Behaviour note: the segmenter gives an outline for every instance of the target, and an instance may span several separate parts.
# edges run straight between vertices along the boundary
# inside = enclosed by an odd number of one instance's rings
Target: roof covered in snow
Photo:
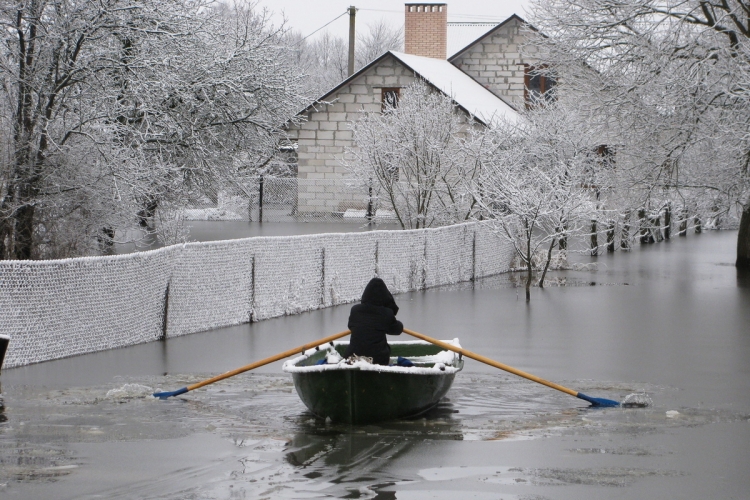
[[[450,97],[464,110],[485,124],[489,124],[498,119],[505,119],[514,122],[520,114],[512,107],[451,63],[445,60],[414,55],[391,51],[393,56],[427,82]]]

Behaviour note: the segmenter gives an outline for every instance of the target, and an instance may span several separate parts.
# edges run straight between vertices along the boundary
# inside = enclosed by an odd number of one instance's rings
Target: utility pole
[[[348,10],[349,10],[350,23],[349,28],[349,43],[348,66],[348,76],[350,76],[354,73],[355,49],[355,22],[356,10],[357,10],[354,6],[350,6]]]

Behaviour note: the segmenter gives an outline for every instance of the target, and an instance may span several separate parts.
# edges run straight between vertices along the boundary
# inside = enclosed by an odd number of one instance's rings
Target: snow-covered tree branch
[[[538,283],[543,286],[546,273],[552,260],[555,247],[559,248],[558,259],[566,260],[567,241],[570,236],[583,234],[592,215],[596,210],[595,189],[587,181],[588,171],[598,160],[590,138],[583,134],[573,132],[570,114],[551,105],[526,113],[525,118],[515,123],[500,123],[485,133],[492,137],[493,149],[483,156],[481,173],[472,184],[472,190],[483,211],[497,226],[498,232],[513,244],[517,256],[527,274],[525,298],[529,299],[534,268],[543,270]]]
[[[248,8],[232,8],[185,0],[145,0],[65,1],[28,0],[0,6],[4,50],[0,52],[2,121],[10,127],[3,130],[0,172],[0,258],[21,259],[87,254],[94,238],[111,241],[115,228],[128,228],[140,223],[150,225],[158,205],[176,206],[207,187],[241,182],[242,177],[265,165],[276,152],[281,127],[305,101],[301,76],[292,63],[282,28],[273,28],[264,13]]]

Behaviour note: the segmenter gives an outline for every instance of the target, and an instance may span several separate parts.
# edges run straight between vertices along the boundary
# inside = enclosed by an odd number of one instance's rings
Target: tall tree
[[[244,174],[265,163],[274,153],[280,127],[305,100],[301,92],[303,75],[297,74],[279,28],[272,28],[264,14],[249,9],[218,7],[209,2],[186,0],[27,0],[0,5],[5,50],[0,53],[2,120],[11,127],[3,131],[0,171],[0,259],[24,259],[86,254],[94,236],[111,239],[115,229],[135,225],[139,220],[149,224],[159,204],[180,204],[195,191],[226,183],[239,182]]]

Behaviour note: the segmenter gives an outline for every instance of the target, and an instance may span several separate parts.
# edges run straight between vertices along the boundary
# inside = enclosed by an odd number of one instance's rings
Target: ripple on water
[[[0,424],[0,483],[47,482],[75,473],[80,463],[70,443],[140,442],[184,437],[205,432],[230,441],[236,451],[231,478],[203,488],[226,491],[227,483],[240,484],[248,498],[263,494],[302,496],[322,491],[339,496],[361,497],[363,484],[371,491],[414,478],[398,477],[383,472],[385,464],[432,440],[501,440],[538,439],[555,435],[658,433],[676,427],[749,418],[722,410],[678,407],[674,388],[632,384],[604,384],[587,381],[565,382],[590,394],[615,399],[628,394],[646,394],[654,403],[645,408],[589,409],[584,402],[535,383],[501,374],[461,374],[446,398],[429,413],[412,419],[361,426],[338,425],[315,418],[300,402],[289,375],[247,373],[163,402],[151,396],[151,392],[177,388],[205,379],[206,375],[151,377],[121,380],[107,387],[75,388],[51,391],[40,388],[15,387],[6,392],[6,422]],[[516,469],[503,465],[495,470],[462,471],[480,477],[483,482],[505,484],[568,484],[625,485],[643,476],[674,474],[669,471],[629,469]],[[659,451],[615,445],[603,448],[575,448],[572,453],[638,456],[659,455]],[[423,480],[439,480],[437,472],[425,470]],[[668,411],[678,411],[680,418],[669,418]]]

